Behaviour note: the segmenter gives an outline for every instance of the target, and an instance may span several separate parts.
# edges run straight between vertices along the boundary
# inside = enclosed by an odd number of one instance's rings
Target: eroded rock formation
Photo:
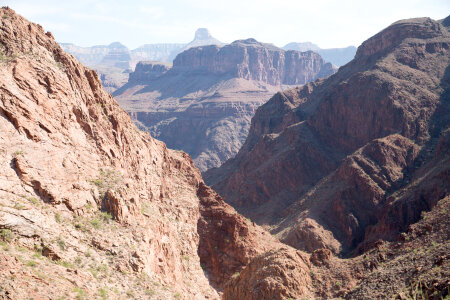
[[[321,77],[325,77],[335,72],[331,64],[325,62],[318,54],[311,52],[285,51],[269,44],[260,43],[252,39],[233,42],[225,46],[209,46],[190,48],[177,56],[171,69],[159,77],[143,80],[149,73],[140,68],[130,75],[130,80],[126,85],[114,93],[120,104],[127,110],[138,125],[166,143],[169,147],[184,150],[192,156],[196,165],[203,171],[214,166],[218,166],[227,159],[235,155],[245,139],[249,129],[250,121],[256,108],[270,98],[273,94],[289,85],[300,85]]]

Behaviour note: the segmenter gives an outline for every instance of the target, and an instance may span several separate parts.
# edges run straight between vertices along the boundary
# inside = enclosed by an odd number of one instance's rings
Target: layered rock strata
[[[248,132],[250,121],[257,107],[270,98],[273,94],[289,85],[300,85],[321,77],[325,77],[335,72],[331,64],[325,63],[319,55],[312,52],[284,51],[271,45],[260,43],[251,38],[224,46],[207,46],[188,49],[177,56],[171,69],[156,78],[148,75],[156,73],[149,70],[155,67],[148,63],[146,69],[140,68],[130,75],[130,80],[126,85],[114,93],[118,101],[131,115],[133,119],[143,129],[148,130],[151,134],[167,143],[169,147],[185,151],[192,156],[196,165],[202,171],[219,165],[228,158],[233,157],[241,146]]]

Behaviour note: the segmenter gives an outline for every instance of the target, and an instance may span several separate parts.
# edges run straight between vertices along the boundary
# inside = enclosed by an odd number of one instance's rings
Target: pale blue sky
[[[324,48],[341,47],[352,45],[358,46],[361,42],[399,19],[428,16],[438,20],[450,14],[450,0],[373,0],[369,1],[345,0],[219,0],[155,0],[151,1],[137,0],[100,0],[96,1],[86,0],[0,0],[0,4],[9,6],[28,19],[44,26],[45,30],[51,31],[59,42],[69,42],[83,46],[99,45],[119,41],[131,48],[147,43],[180,42],[186,43],[192,39],[196,28],[207,27],[216,38],[224,42],[231,42],[237,39],[253,37],[260,41],[272,43],[278,46],[283,46],[289,42],[297,42],[310,41]]]

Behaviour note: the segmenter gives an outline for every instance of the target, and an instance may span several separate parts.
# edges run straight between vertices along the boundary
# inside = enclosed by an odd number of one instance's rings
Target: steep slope
[[[340,66],[344,65],[349,62],[353,59],[356,53],[357,47],[351,46],[344,48],[333,48],[323,49],[314,44],[309,42],[297,43],[293,42],[281,47],[285,50],[295,50],[304,52],[305,51],[313,51],[321,55],[325,61],[330,62],[336,66]]]
[[[154,297],[160,299],[177,298],[194,299],[217,299],[225,282],[260,252],[280,247],[273,237],[239,215],[213,191],[204,185],[200,174],[187,154],[167,149],[165,144],[138,130],[128,115],[103,88],[96,73],[80,64],[74,57],[64,52],[54,40],[51,33],[17,15],[10,8],[1,8],[0,13],[0,132],[0,238],[1,242],[0,295],[1,299],[48,298],[106,298],[113,299]]]
[[[227,159],[235,155],[242,144],[248,132],[251,118],[257,107],[269,99],[271,95],[289,85],[297,85],[306,83],[319,77],[324,77],[335,72],[330,63],[326,64],[319,55],[311,52],[284,51],[271,45],[260,43],[252,39],[237,41],[225,46],[210,46],[190,48],[177,56],[171,69],[163,72],[159,77],[147,77],[151,74],[156,75],[148,63],[146,68],[140,67],[131,75],[128,83],[114,93],[120,104],[129,112],[136,123],[156,137],[166,142],[169,147],[184,150],[192,156],[196,165],[203,171],[214,166],[218,166]]]
[[[399,232],[420,218],[421,211],[431,209],[437,201],[449,193],[449,175],[448,130],[450,122],[449,77],[449,57],[450,37],[447,26],[427,18],[398,21],[359,46],[355,59],[326,80],[318,81],[299,88],[277,94],[255,113],[246,142],[234,159],[227,161],[222,167],[208,171],[205,175],[206,181],[240,212],[270,229],[281,240],[297,248],[312,251],[319,248],[327,248],[336,253],[347,253],[366,249],[379,239],[395,238]]]

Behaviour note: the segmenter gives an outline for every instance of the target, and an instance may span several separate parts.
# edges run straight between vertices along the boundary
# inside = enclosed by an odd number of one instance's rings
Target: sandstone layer
[[[312,52],[284,51],[271,45],[260,43],[251,38],[224,46],[208,46],[191,48],[178,55],[174,61],[172,68],[155,78],[155,72],[150,70],[151,63],[147,63],[146,68],[142,66],[131,73],[129,82],[114,93],[117,100],[130,114],[140,128],[148,131],[157,138],[167,143],[169,147],[185,151],[192,156],[197,167],[204,171],[209,168],[218,166],[227,159],[233,157],[241,146],[249,130],[250,120],[258,106],[264,103],[276,92],[290,86],[303,84],[321,77],[325,77],[335,72],[331,64],[325,63],[319,55]]]
[[[450,155],[447,141],[450,121],[449,78],[449,57],[450,39],[448,24],[424,18],[397,22],[363,43],[358,49],[355,59],[343,67],[334,75],[299,88],[279,93],[258,109],[252,121],[250,131],[245,143],[236,156],[218,169],[212,169],[205,174],[206,181],[240,212],[257,223],[265,226],[282,241],[299,249],[310,251],[324,247],[335,253],[350,254],[368,249],[379,239],[391,239],[419,219],[422,211],[431,209],[438,201],[449,193]]]

